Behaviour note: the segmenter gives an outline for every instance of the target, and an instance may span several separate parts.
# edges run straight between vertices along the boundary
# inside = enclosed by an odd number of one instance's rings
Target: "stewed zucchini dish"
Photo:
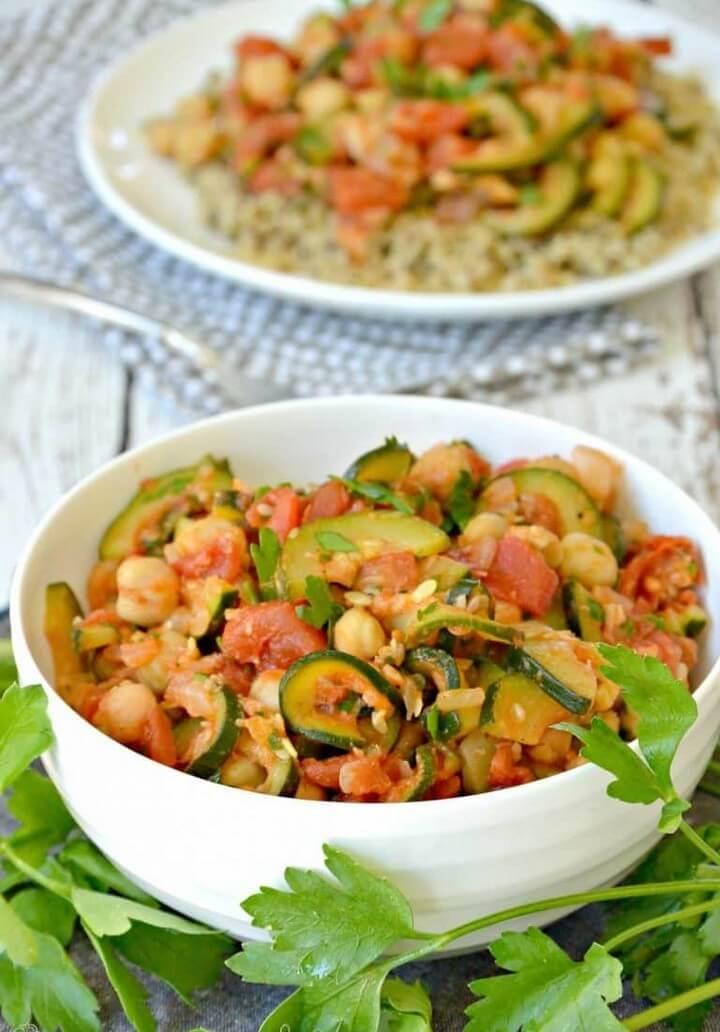
[[[670,38],[624,38],[600,24],[562,24],[532,0],[362,0],[327,6],[282,39],[254,34],[233,41],[232,72],[212,77],[168,113],[157,112],[145,128],[150,148],[185,172],[197,192],[205,221],[231,239],[237,258],[286,272],[366,286],[407,290],[464,292],[553,288],[584,278],[615,274],[642,266],[713,223],[713,201],[720,179],[720,116],[702,83],[662,66],[674,43]],[[588,8],[588,17],[602,18],[602,9]],[[178,93],[187,89],[187,79],[180,76]]]
[[[495,468],[467,441],[441,442],[418,456],[393,437],[355,460],[344,474],[304,488],[285,483],[254,488],[235,476],[227,461],[209,457],[142,482],[137,493],[106,529],[86,584],[87,612],[67,583],[47,587],[45,625],[58,693],[104,734],[164,765],[235,788],[312,800],[395,802],[440,799],[521,785],[577,766],[579,742],[558,722],[588,723],[595,715],[632,738],[634,714],[624,707],[618,687],[602,674],[597,642],[620,643],[665,661],[677,677],[689,683],[706,617],[697,593],[703,577],[696,544],[684,537],[653,534],[640,520],[621,520],[612,512],[623,471],[612,457],[582,445],[569,457],[519,458]]]

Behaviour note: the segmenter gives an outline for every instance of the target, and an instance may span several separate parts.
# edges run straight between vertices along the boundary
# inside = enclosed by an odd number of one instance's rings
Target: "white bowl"
[[[681,792],[692,792],[711,756],[720,721],[720,593],[720,532],[694,501],[665,477],[632,455],[572,428],[514,411],[454,401],[416,397],[355,397],[289,402],[241,411],[198,423],[119,458],[81,483],[55,507],[35,534],[18,567],[12,597],[13,646],[23,683],[43,682],[57,742],[44,757],[45,767],[80,825],[93,841],[134,880],[169,906],[241,937],[256,937],[238,903],[262,884],[282,886],[285,866],[322,867],[321,844],[330,841],[394,880],[410,898],[420,929],[437,930],[529,900],[588,890],[617,881],[656,842],[657,807],[631,806],[606,797],[607,775],[589,765],[534,783],[486,795],[400,805],[346,805],[261,796],[202,781],[153,762],[106,737],[79,716],[52,691],[50,655],[42,633],[44,587],[50,581],[67,580],[81,596],[102,529],[136,489],[139,480],[211,453],[230,458],[237,473],[252,483],[320,480],[392,433],[419,450],[443,439],[468,438],[493,461],[552,452],[566,455],[578,441],[606,449],[625,465],[627,486],[621,504],[649,522],[653,531],[687,535],[700,543],[707,575],[705,602],[713,619],[704,638],[696,695],[701,715],[683,743],[673,771]],[[543,914],[540,924],[559,915]]]

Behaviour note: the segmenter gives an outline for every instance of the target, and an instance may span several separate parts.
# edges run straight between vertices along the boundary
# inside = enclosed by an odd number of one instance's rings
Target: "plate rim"
[[[256,7],[262,12],[262,0],[228,0],[223,3],[174,19],[127,50],[96,76],[76,115],[74,130],[76,153],[82,173],[93,192],[112,215],[147,242],[205,272],[219,276],[227,282],[295,304],[358,317],[414,322],[420,321],[453,322],[507,321],[520,318],[551,316],[626,300],[687,278],[720,260],[720,225],[698,234],[645,266],[610,276],[584,279],[557,287],[518,291],[436,292],[389,290],[344,284],[278,271],[215,252],[178,234],[142,212],[116,188],[99,148],[94,145],[94,116],[117,73],[181,24],[209,20],[228,9]],[[674,11],[661,10],[662,17],[675,31],[695,34],[699,27]],[[648,11],[644,5],[631,0],[613,0],[613,6]],[[699,31],[716,39],[720,48],[720,34],[702,25]],[[696,253],[684,254],[682,249],[696,244]]]

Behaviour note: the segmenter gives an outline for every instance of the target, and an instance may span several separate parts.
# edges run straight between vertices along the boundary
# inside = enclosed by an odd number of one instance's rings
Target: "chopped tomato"
[[[271,114],[265,114],[255,118],[242,129],[235,152],[234,165],[241,170],[249,163],[264,157],[278,146],[293,139],[301,126],[301,116],[296,112],[283,112]]]
[[[534,780],[534,776],[529,768],[516,762],[513,755],[513,742],[501,741],[496,748],[490,766],[488,782],[490,788],[505,788],[530,782]]]
[[[659,56],[666,56],[671,54],[673,50],[672,40],[668,37],[645,37],[640,40],[641,45],[648,53]]]
[[[118,649],[120,658],[123,664],[132,669],[138,669],[152,662],[160,654],[161,646],[159,639],[155,637],[146,637],[142,640],[126,642],[121,644]]]
[[[407,141],[423,144],[430,143],[444,134],[459,132],[467,126],[470,119],[469,113],[462,105],[430,99],[403,101],[395,105],[391,113],[389,122],[390,130]]]
[[[231,583],[237,580],[242,572],[246,554],[245,538],[240,529],[230,525],[226,531],[218,531],[209,542],[190,554],[179,556],[172,561],[172,566],[181,577],[187,579],[201,579],[212,576],[220,577]]]
[[[273,668],[286,669],[296,660],[309,653],[321,650],[326,647],[326,638],[324,633],[303,622],[297,615],[294,606],[288,602],[271,601],[230,611],[222,637],[222,651],[240,663],[251,663],[262,670]]]
[[[145,746],[148,756],[156,761],[169,766],[175,766],[177,759],[175,741],[170,720],[164,710],[159,706],[154,706],[148,717],[145,732]]]
[[[271,160],[263,163],[251,174],[248,180],[248,185],[251,192],[256,194],[265,193],[274,193],[284,197],[293,197],[302,192],[302,186],[280,162]]]
[[[518,507],[521,514],[526,523],[542,526],[560,537],[562,536],[562,524],[557,507],[553,501],[545,495],[531,492],[523,492],[518,499]]]
[[[381,35],[360,40],[341,66],[341,78],[352,89],[360,89],[370,86],[381,78],[377,74],[381,61],[385,58],[393,59],[403,64],[409,64],[414,60],[417,49],[417,41],[411,32],[399,28],[386,31]]]
[[[542,617],[549,607],[559,584],[558,575],[545,561],[541,554],[525,541],[513,536],[505,536],[499,541],[496,553],[485,582],[491,593],[500,600],[516,604],[523,610],[536,617]]]
[[[234,47],[237,58],[242,61],[255,57],[261,57],[276,54],[281,54],[285,56],[290,56],[290,52],[276,41],[268,37],[256,35],[248,35],[238,40]]]
[[[488,55],[489,32],[482,20],[469,16],[458,16],[442,25],[425,39],[422,49],[422,61],[431,68],[451,65],[467,71],[472,71],[485,61]]]
[[[490,65],[496,70],[503,73],[530,79],[537,74],[539,59],[538,51],[530,45],[517,25],[511,22],[507,22],[489,36],[487,43],[487,52]]]
[[[466,137],[453,133],[445,133],[434,140],[426,152],[426,169],[430,173],[449,168],[462,158],[466,157],[476,149],[476,142]]]
[[[382,591],[395,592],[411,590],[418,585],[418,573],[417,560],[411,552],[404,551],[385,554],[365,561],[360,567],[356,580],[356,585],[360,591],[372,587],[377,588]]]
[[[308,504],[304,511],[302,523],[306,523],[323,518],[332,518],[342,515],[350,508],[352,501],[350,494],[342,483],[336,480],[331,480],[319,487],[311,496]]]
[[[349,757],[341,755],[322,760],[313,758],[303,759],[300,764],[303,774],[308,781],[325,788],[338,790],[340,786],[339,779],[341,769]]]
[[[406,204],[409,195],[406,187],[396,181],[365,168],[355,167],[336,167],[329,170],[330,204],[341,213],[350,214],[369,209],[401,210]]]
[[[381,795],[389,791],[392,785],[390,778],[383,768],[381,757],[376,755],[354,756],[350,755],[346,760],[339,773],[339,787],[346,795],[357,797],[372,795]]]
[[[282,542],[286,540],[289,532],[299,526],[302,513],[302,503],[298,494],[289,487],[280,487],[271,490],[250,506],[247,512],[246,517],[250,526],[255,528],[268,527],[274,531]]]
[[[637,552],[620,572],[619,591],[631,599],[643,597],[654,605],[675,599],[680,593],[700,581],[700,570],[696,548],[690,540],[684,537],[658,535],[648,538]]]
[[[222,657],[218,672],[222,675],[224,683],[237,695],[242,696],[248,696],[255,675],[255,671],[251,664],[238,661],[226,655]]]

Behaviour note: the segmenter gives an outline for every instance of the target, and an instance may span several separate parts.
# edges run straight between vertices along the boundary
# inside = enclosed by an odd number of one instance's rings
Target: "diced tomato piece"
[[[148,717],[145,732],[145,745],[148,757],[167,766],[175,766],[177,759],[175,741],[170,720],[164,710],[159,706],[155,706]]]
[[[701,574],[696,546],[686,537],[657,535],[647,539],[637,554],[633,556],[620,573],[619,592],[632,600],[641,596],[656,602],[673,600],[680,592],[699,582]]]
[[[306,523],[323,518],[333,518],[344,514],[350,507],[352,503],[352,498],[343,484],[336,480],[331,480],[319,487],[311,496],[308,504],[304,511],[302,523]]]
[[[498,599],[518,605],[522,610],[540,618],[549,608],[559,583],[558,575],[545,561],[541,554],[526,542],[516,537],[507,535],[499,541],[493,562],[489,570],[485,583],[492,594]]]
[[[360,591],[370,587],[378,588],[382,591],[393,592],[412,590],[418,583],[418,572],[417,561],[414,555],[410,552],[405,551],[385,554],[365,561],[360,567],[356,580],[356,585]]]
[[[477,147],[476,142],[466,137],[452,133],[447,133],[440,136],[432,142],[426,153],[426,169],[430,173],[449,168],[458,161],[472,153]]]
[[[250,506],[247,512],[246,517],[250,526],[255,528],[268,527],[274,531],[282,542],[286,540],[290,531],[299,526],[302,514],[302,503],[300,498],[291,487],[279,487],[268,492]],[[268,515],[265,510],[272,510]]]
[[[380,756],[352,756],[346,757],[346,762],[342,767],[339,774],[339,785],[344,794],[356,797],[385,794],[391,787],[392,783],[388,775],[383,768]]]
[[[248,187],[252,193],[274,193],[284,197],[293,197],[302,192],[302,186],[283,165],[276,161],[267,161],[260,165],[251,175],[248,180]]]
[[[389,125],[391,130],[405,140],[426,145],[444,134],[459,132],[468,125],[470,117],[468,112],[462,105],[430,99],[403,101],[395,105],[390,116]]]
[[[341,213],[349,214],[360,212],[366,209],[386,209],[392,211],[402,209],[407,203],[409,196],[407,188],[398,182],[365,168],[355,167],[333,167],[329,171],[330,204]]]
[[[430,67],[453,65],[467,71],[474,70],[485,61],[488,54],[489,31],[483,21],[474,17],[458,16],[442,25],[426,38],[422,48],[422,61]]]
[[[324,760],[312,758],[302,759],[300,765],[306,779],[311,782],[324,788],[339,790],[339,782],[340,770],[347,760],[347,755],[330,757]]]
[[[539,62],[539,56],[536,50],[524,37],[518,26],[511,22],[507,22],[489,36],[487,46],[488,59],[491,66],[496,70],[506,74],[520,76],[528,79],[536,75]]]
[[[239,138],[234,158],[234,166],[242,170],[246,164],[264,157],[278,146],[293,139],[301,125],[301,116],[295,112],[282,112],[273,114],[264,114],[254,118],[242,131]]]
[[[670,37],[645,37],[640,40],[641,46],[649,53],[654,55],[661,56],[671,55],[673,48],[673,44]]]
[[[255,671],[251,664],[237,661],[229,656],[223,655],[221,661],[218,672],[222,675],[223,681],[237,696],[248,696],[255,675]]]
[[[326,637],[323,632],[305,623],[298,617],[292,604],[288,602],[271,601],[230,611],[222,637],[222,651],[240,663],[251,663],[262,670],[271,668],[286,669],[296,660],[309,653],[321,650],[326,647]]]
[[[557,507],[553,501],[545,495],[532,492],[523,492],[518,499],[519,510],[525,522],[532,525],[540,525],[562,538],[562,524]]]
[[[235,53],[239,60],[247,60],[248,58],[268,56],[274,54],[281,54],[288,57],[291,56],[289,51],[275,40],[268,37],[257,35],[248,35],[238,40],[234,47]]]
[[[516,762],[513,756],[513,742],[501,741],[496,748],[490,766],[488,782],[490,788],[504,788],[527,783],[534,780],[534,776],[529,768]]]
[[[460,794],[462,786],[461,778],[456,774],[444,780],[437,781],[428,792],[425,797],[427,799],[442,799],[451,798]]]
[[[230,526],[225,530],[217,532],[209,542],[190,554],[176,557],[171,564],[175,570],[182,578],[194,580],[214,576],[220,577],[229,582],[234,582],[241,575],[246,557],[246,545],[244,536],[238,528]]]

